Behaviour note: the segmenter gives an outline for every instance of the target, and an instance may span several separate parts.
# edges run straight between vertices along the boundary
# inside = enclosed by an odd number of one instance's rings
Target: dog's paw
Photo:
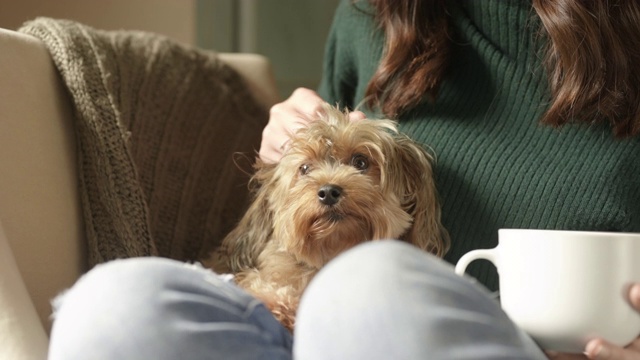
[[[295,325],[295,320],[297,305],[289,301],[284,301],[281,299],[273,298],[265,299],[264,297],[258,296],[263,302],[277,320],[287,329],[292,333]]]
[[[295,311],[289,308],[283,304],[277,304],[271,309],[270,309],[275,318],[288,330],[293,333],[294,328],[295,324]]]

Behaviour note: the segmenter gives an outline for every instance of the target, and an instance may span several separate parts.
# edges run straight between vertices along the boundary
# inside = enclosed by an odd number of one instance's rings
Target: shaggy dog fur
[[[342,252],[362,242],[383,239],[400,239],[439,256],[443,255],[448,246],[447,234],[440,221],[440,209],[432,172],[432,157],[420,146],[397,131],[395,123],[389,120],[372,120],[350,121],[346,112],[327,106],[316,121],[294,134],[279,164],[264,164],[258,160],[252,182],[254,189],[254,201],[235,229],[224,239],[221,246],[205,264],[217,272],[234,274],[236,283],[263,301],[281,323],[290,330],[294,328],[296,312],[301,294],[315,274],[329,261]]]

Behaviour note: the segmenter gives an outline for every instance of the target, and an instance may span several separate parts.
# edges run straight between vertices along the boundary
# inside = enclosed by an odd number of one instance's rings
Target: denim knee
[[[291,337],[277,322],[260,302],[232,284],[228,283],[212,272],[195,265],[189,265],[167,259],[155,258],[138,258],[115,261],[98,266],[85,275],[69,290],[56,301],[49,359],[175,359],[179,358],[206,359],[222,357],[256,359],[256,353],[263,354],[275,359],[290,359]]]
[[[388,240],[366,243],[349,250],[332,261],[314,278],[303,296],[298,313],[294,354],[300,360],[328,358],[371,359],[447,359],[451,358],[496,359],[532,359],[530,353],[535,346],[522,339],[522,334],[512,323],[485,289],[467,278],[456,276],[451,265],[406,243]]]

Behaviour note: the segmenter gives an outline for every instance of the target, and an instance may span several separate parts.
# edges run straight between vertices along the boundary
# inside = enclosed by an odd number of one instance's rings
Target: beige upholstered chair
[[[71,122],[71,105],[47,50],[39,40],[16,32],[0,29],[0,359],[46,359],[50,326],[50,300],[58,293],[71,285],[86,269],[83,259],[83,222],[78,191],[75,140]],[[277,92],[268,60],[262,56],[246,54],[220,54],[221,58],[246,79],[257,98],[267,106],[277,101]]]

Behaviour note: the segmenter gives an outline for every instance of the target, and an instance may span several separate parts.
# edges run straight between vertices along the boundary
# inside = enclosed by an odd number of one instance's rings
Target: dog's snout
[[[318,191],[318,198],[321,203],[330,206],[336,204],[339,200],[342,195],[343,190],[340,186],[332,184],[328,184],[322,186]]]

